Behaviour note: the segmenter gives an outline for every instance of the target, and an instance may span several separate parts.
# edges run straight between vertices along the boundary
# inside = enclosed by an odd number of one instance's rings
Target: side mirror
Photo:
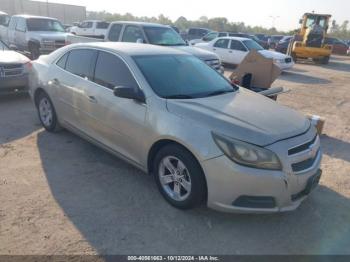
[[[116,97],[124,98],[128,99],[132,99],[142,103],[145,103],[145,96],[143,92],[138,88],[131,87],[127,86],[119,86],[115,87],[113,92]]]
[[[144,40],[142,38],[138,38],[136,42],[137,43],[144,43]]]

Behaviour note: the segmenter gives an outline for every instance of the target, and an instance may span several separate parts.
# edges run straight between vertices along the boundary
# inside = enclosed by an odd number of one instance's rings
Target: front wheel
[[[35,60],[39,58],[40,54],[40,50],[37,44],[31,44],[29,47],[30,56],[31,60]]]
[[[330,59],[330,56],[327,56],[323,57],[321,62],[323,63],[321,64],[328,64]]]
[[[42,92],[38,95],[37,102],[37,107],[39,118],[42,124],[47,131],[52,132],[56,132],[60,130],[61,129],[57,118],[56,112],[52,103],[50,99],[46,93]]]
[[[159,190],[165,199],[173,206],[180,209],[188,209],[196,207],[203,203],[206,197],[206,184],[203,172],[197,161],[192,154],[180,146],[176,145],[168,145],[161,149],[156,156],[153,165],[155,179]]]

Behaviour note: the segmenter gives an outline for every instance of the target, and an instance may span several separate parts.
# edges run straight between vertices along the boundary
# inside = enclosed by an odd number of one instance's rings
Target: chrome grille
[[[303,143],[303,144],[293,147],[288,150],[288,155],[290,158],[292,171],[297,175],[301,173],[305,172],[311,169],[316,161],[320,156],[321,152],[320,151],[320,140],[318,135],[317,135],[311,140]]]
[[[22,75],[24,71],[24,66],[21,64],[0,64],[0,77],[10,77]]]

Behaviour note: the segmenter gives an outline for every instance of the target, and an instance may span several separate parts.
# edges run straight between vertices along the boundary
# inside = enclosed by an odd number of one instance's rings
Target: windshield
[[[143,28],[150,44],[156,45],[173,46],[182,46],[186,45],[186,44],[179,34],[172,29],[173,28],[161,27],[150,27],[148,26]]]
[[[264,48],[262,47],[256,42],[252,40],[243,40],[244,45],[248,48],[249,52],[251,50],[264,50]]]
[[[6,51],[4,50],[9,50],[9,49],[6,44],[4,44],[0,39],[0,50]]]
[[[235,91],[237,87],[233,87],[226,79],[202,61],[194,56],[182,55],[157,55],[153,56],[136,56],[133,58],[151,87],[158,96],[169,99],[186,99],[206,97]]]
[[[44,31],[61,32],[65,32],[65,31],[62,25],[59,21],[55,20],[45,19],[32,18],[27,20],[27,25],[28,31]]]

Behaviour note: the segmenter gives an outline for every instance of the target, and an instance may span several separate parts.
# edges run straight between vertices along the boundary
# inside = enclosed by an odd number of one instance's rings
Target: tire
[[[41,123],[45,129],[49,132],[57,132],[61,130],[61,128],[59,124],[56,112],[52,102],[48,95],[44,92],[41,92],[38,96],[36,100],[36,104],[39,118]]]
[[[40,54],[39,46],[37,44],[33,44],[33,43],[29,45],[30,58],[33,60],[35,60],[39,58]]]
[[[202,205],[206,199],[207,190],[205,178],[202,170],[197,160],[189,151],[178,145],[170,144],[160,149],[155,158],[153,164],[154,176],[159,190],[163,197],[173,206],[179,209],[189,209]]]
[[[330,59],[330,56],[327,56],[323,57],[321,61],[323,65],[324,64],[328,64]]]

